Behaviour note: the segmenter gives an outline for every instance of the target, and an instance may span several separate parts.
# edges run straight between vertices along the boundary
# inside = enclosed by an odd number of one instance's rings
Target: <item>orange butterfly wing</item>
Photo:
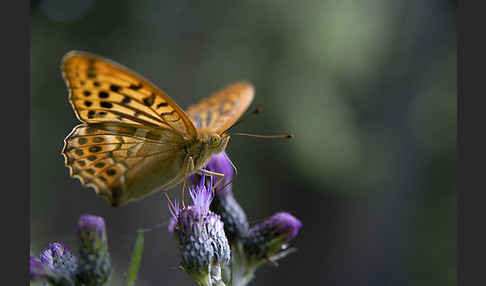
[[[69,90],[69,99],[77,116],[82,122],[89,123],[115,122],[144,127],[150,129],[156,129],[160,128],[170,130],[187,139],[197,137],[197,132],[191,121],[180,107],[166,94],[150,82],[127,68],[109,60],[86,52],[72,51],[63,58],[61,70]]]
[[[62,154],[72,177],[78,178],[82,184],[93,187],[97,193],[103,196],[114,206],[123,204],[150,194],[161,184],[171,182],[181,170],[184,157],[184,145],[197,137],[198,133],[191,120],[179,106],[163,92],[147,80],[124,67],[107,59],[87,53],[75,51],[69,53],[63,58],[61,69],[69,91],[69,100],[77,116],[84,124],[78,126],[66,137]]]
[[[212,94],[208,97],[202,100],[197,104],[189,107],[186,112],[192,120],[197,129],[209,129],[219,134],[223,133],[227,129],[238,120],[252,102],[254,95],[254,87],[249,82],[239,82],[230,85]]]
[[[133,183],[143,168],[153,168],[164,172],[153,183],[165,180],[169,181],[177,170],[163,167],[173,163],[184,154],[178,142],[170,142],[161,134],[151,132],[145,129],[124,124],[103,123],[101,124],[84,124],[76,126],[66,139],[62,153],[71,176],[79,179],[83,185],[90,186],[100,195],[107,199],[111,205],[116,206],[124,204],[132,200],[141,198],[151,193],[153,189],[149,188],[135,193],[131,187]]]

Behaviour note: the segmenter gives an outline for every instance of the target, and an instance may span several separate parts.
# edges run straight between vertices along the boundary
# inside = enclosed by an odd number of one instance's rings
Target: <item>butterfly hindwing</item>
[[[179,106],[162,91],[147,80],[124,67],[107,59],[84,52],[72,51],[63,58],[61,69],[70,93],[70,101],[79,119],[86,123],[116,122],[145,127],[150,129],[160,127],[173,130],[183,136],[190,138],[196,137],[197,132],[190,120]]]
[[[187,112],[197,129],[209,129],[217,133],[221,134],[234,123],[246,110],[252,101],[254,94],[254,88],[249,82],[240,82],[228,86],[225,88],[212,94],[208,97],[202,100],[198,104],[188,107]]]
[[[65,158],[65,162],[70,171],[71,176],[78,178],[84,185],[93,187],[97,193],[104,197],[114,206],[122,204],[130,200],[144,196],[154,190],[148,188],[143,192],[133,194],[127,190],[134,178],[141,169],[152,168],[159,168],[163,172],[164,161],[178,159],[173,156],[181,153],[183,138],[176,135],[169,140],[165,133],[158,134],[143,128],[120,124],[104,123],[100,124],[85,124],[77,126],[66,139],[62,153]],[[167,171],[167,181],[176,176]],[[181,165],[183,162],[174,162]],[[162,183],[165,178],[161,177]]]

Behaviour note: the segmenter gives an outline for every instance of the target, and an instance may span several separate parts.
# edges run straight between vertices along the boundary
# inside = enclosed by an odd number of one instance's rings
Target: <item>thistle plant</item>
[[[40,259],[36,258],[31,255],[30,260],[30,275],[31,281],[40,281],[47,285],[58,285],[62,286],[67,285],[76,285],[77,267],[77,258],[73,256],[66,246],[61,243],[56,242],[49,244],[48,248],[43,251],[39,256]]]
[[[244,211],[235,198],[232,191],[233,166],[224,152],[212,157],[205,169],[211,171],[225,174],[223,181],[213,188],[213,177],[207,180],[205,174],[200,175],[194,174],[188,179],[192,184],[189,190],[193,201],[192,205],[181,209],[176,201],[175,206],[168,205],[173,217],[169,225],[169,231],[174,233],[179,244],[181,255],[181,268],[185,271],[200,285],[222,285],[243,286],[248,284],[254,277],[254,273],[261,265],[269,263],[275,265],[278,260],[283,258],[296,249],[289,247],[289,243],[298,233],[303,224],[298,219],[286,212],[278,212],[265,221],[250,228]]]
[[[77,228],[80,247],[78,256],[73,255],[64,244],[57,242],[51,243],[37,258],[31,255],[30,260],[30,281],[39,281],[45,285],[60,286],[80,285],[89,286],[105,285],[109,278],[111,271],[111,265],[108,251],[107,240],[105,225],[103,218],[91,215],[84,215],[80,217]]]
[[[107,245],[107,239],[104,220],[100,217],[89,215],[85,215],[80,217],[77,228],[80,245],[79,252],[78,279],[81,284],[88,286],[104,285],[107,281],[111,272],[111,265]]]
[[[219,183],[215,188],[215,195],[210,207],[212,211],[220,215],[224,224],[224,231],[230,243],[242,237],[247,231],[249,227],[246,214],[234,197],[232,191],[233,170],[233,166],[225,153],[224,152],[212,157],[205,168],[209,171],[221,173],[225,175],[222,182]],[[189,176],[189,180],[194,186],[205,179],[201,175],[196,174]],[[207,189],[212,187],[207,183],[211,180],[205,180]]]
[[[288,245],[294,239],[303,225],[299,220],[287,212],[279,212],[259,224],[250,227],[245,212],[235,198],[232,191],[233,165],[224,152],[212,157],[200,176],[195,174],[188,178],[190,184],[189,191],[192,202],[188,207],[179,201],[169,202],[171,217],[168,228],[177,240],[181,257],[180,268],[184,271],[200,286],[245,286],[254,278],[256,270],[264,264],[276,265],[276,262],[295,250]],[[103,218],[91,215],[84,215],[79,218],[77,229],[79,250],[77,255],[72,254],[65,245],[59,242],[51,243],[38,257],[30,256],[30,281],[40,281],[43,285],[60,286],[98,286],[107,285],[112,272],[105,225]],[[134,286],[141,262],[143,249],[143,231],[139,231],[126,281],[127,286]],[[214,184],[214,177],[206,175],[206,170],[226,174],[221,182]]]
[[[200,184],[190,189],[190,193],[193,204],[184,208],[179,208],[178,202],[175,203],[175,207],[168,206],[173,216],[169,225],[169,231],[174,233],[179,245],[182,260],[181,263],[181,269],[188,273],[199,285],[209,286],[210,285],[225,285],[221,277],[222,269],[230,262],[230,250],[228,242],[220,216],[209,210],[209,207],[214,197],[214,191],[212,187],[212,178],[207,188],[204,175]]]

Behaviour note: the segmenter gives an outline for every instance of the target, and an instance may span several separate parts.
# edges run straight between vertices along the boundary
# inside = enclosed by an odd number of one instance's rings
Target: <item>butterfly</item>
[[[95,192],[106,199],[113,206],[119,206],[145,197],[161,189],[167,197],[166,191],[182,182],[191,174],[201,171],[213,155],[224,151],[231,137],[225,133],[247,109],[254,97],[254,87],[249,82],[240,82],[232,84],[214,93],[197,104],[191,106],[185,111],[174,102],[167,94],[150,82],[127,68],[110,60],[87,52],[71,51],[62,58],[61,71],[69,92],[69,100],[77,117],[82,123],[74,128],[65,139],[62,154],[71,176],[80,180],[83,185],[94,188]]]

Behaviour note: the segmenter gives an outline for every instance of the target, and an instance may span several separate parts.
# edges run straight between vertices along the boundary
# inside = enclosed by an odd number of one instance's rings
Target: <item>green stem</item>
[[[209,274],[202,276],[197,279],[195,279],[198,284],[198,285],[203,286],[212,286],[211,278]]]
[[[244,252],[243,247],[241,241],[235,241],[232,246],[232,253],[231,276],[231,280],[228,284],[231,286],[246,286],[249,282],[253,280],[255,271],[261,263],[256,263],[248,260]]]
[[[135,244],[129,268],[128,274],[126,280],[126,285],[129,286],[134,286],[137,278],[138,271],[140,267],[142,256],[144,245],[144,233],[142,232],[138,232],[137,238]]]

